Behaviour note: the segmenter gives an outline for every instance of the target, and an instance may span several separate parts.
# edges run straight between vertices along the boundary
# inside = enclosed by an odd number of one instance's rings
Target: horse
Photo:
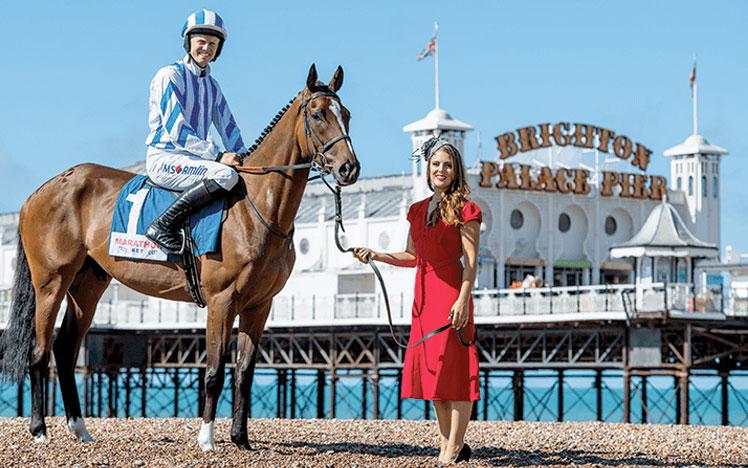
[[[343,83],[343,69],[339,65],[328,84],[318,81],[314,63],[309,70],[305,86],[275,117],[247,153],[252,162],[268,169],[240,171],[240,182],[227,196],[227,213],[221,230],[220,251],[196,258],[203,294],[207,305],[205,395],[202,422],[197,441],[203,451],[214,451],[214,418],[222,388],[235,318],[239,316],[231,439],[240,449],[250,449],[247,431],[248,407],[257,351],[274,296],[285,286],[294,265],[293,225],[312,166],[320,170],[322,176],[331,173],[339,186],[355,184],[360,168],[348,134],[349,112],[337,94]],[[181,264],[117,258],[108,255],[109,234],[114,205],[121,187],[134,175],[130,172],[88,163],[70,168],[43,184],[26,200],[20,212],[18,251],[10,320],[0,346],[4,353],[3,372],[7,380],[21,381],[28,371],[31,379],[32,410],[29,429],[36,442],[48,442],[44,413],[44,380],[47,374],[50,352],[54,352],[68,431],[84,443],[93,440],[83,421],[74,374],[79,349],[93,319],[98,301],[113,278],[143,294],[178,301],[191,301]],[[64,297],[68,299],[64,318],[52,346],[56,317]]]

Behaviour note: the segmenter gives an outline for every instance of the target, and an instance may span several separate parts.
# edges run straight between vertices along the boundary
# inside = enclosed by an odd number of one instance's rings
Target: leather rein
[[[310,96],[309,100],[305,100],[302,93],[301,109],[303,116],[305,139],[307,148],[311,147],[314,151],[309,162],[285,165],[265,166],[237,166],[233,168],[237,171],[255,175],[261,175],[290,170],[301,170],[308,169],[318,173],[307,180],[321,179],[334,196],[336,214],[335,219],[334,238],[336,246],[341,253],[353,252],[353,248],[343,248],[339,238],[339,230],[345,232],[342,215],[342,204],[340,186],[333,188],[325,178],[330,166],[326,152],[339,142],[347,140],[350,144],[352,138],[340,127],[340,134],[324,143],[314,131],[309,123],[307,107],[310,102],[319,97],[329,97],[340,100],[336,93],[329,91],[315,92]],[[386,308],[390,333],[394,341],[399,347],[404,349],[415,348],[431,338],[453,327],[450,322],[428,333],[415,343],[410,345],[403,344],[396,336],[389,299],[385,283],[379,268],[373,260],[369,259],[368,263],[380,284]],[[252,201],[245,188],[244,197],[258,219],[269,232],[287,241],[292,239],[294,227],[286,234],[271,226],[265,219]],[[474,345],[477,339],[477,329],[471,342],[465,342],[462,337],[462,330],[457,329],[457,334],[461,344],[468,347]],[[249,153],[245,153],[239,157],[243,160]]]

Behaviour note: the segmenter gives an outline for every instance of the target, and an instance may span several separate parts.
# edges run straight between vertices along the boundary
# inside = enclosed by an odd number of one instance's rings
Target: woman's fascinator
[[[444,146],[450,144],[449,142],[440,138],[436,137],[432,137],[424,142],[412,155],[412,159],[416,160],[421,159],[426,161],[437,151]]]

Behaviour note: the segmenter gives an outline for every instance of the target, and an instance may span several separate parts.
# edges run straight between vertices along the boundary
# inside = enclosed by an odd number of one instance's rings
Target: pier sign
[[[561,167],[555,170],[547,166],[535,168],[527,164],[515,163],[506,160],[517,154],[555,146],[571,146],[587,149],[596,149],[605,153],[610,153],[623,160],[630,160],[632,165],[645,171],[650,161],[651,150],[626,136],[598,126],[579,123],[560,122],[555,124],[546,123],[520,128],[515,131],[502,134],[496,137],[500,162],[482,161],[479,186],[484,187],[494,187],[500,189],[526,190],[584,195],[590,193],[591,189],[589,182],[590,171],[586,169]],[[600,196],[610,197],[615,195],[626,198],[661,200],[667,190],[667,182],[665,177],[653,175],[607,171],[600,171]]]

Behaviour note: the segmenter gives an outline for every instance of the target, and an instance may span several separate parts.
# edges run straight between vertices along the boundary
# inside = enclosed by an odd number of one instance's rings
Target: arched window
[[[707,197],[707,180],[706,176],[702,176],[701,178],[702,190],[702,197]]]
[[[676,189],[680,191],[681,189],[682,191],[682,179],[681,177],[677,177],[676,182]]]
[[[694,179],[693,181],[693,176],[689,176],[688,181],[688,194],[689,196],[693,195],[693,185]]]
[[[718,198],[719,193],[718,184],[718,179],[715,175],[713,178],[713,198]]]

